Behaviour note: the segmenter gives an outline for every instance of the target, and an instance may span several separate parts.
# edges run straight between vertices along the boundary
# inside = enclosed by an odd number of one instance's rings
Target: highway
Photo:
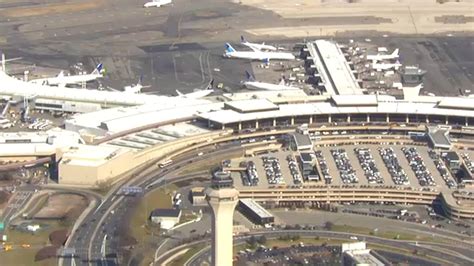
[[[127,186],[134,186],[141,187],[146,193],[152,190],[171,183],[196,177],[194,176],[176,176],[182,167],[187,165],[191,166],[207,159],[231,156],[236,153],[242,155],[244,149],[236,144],[220,145],[217,150],[211,151],[201,156],[196,160],[198,152],[195,151],[188,154],[179,155],[180,160],[167,167],[160,169],[155,166],[150,167],[145,173],[115,186],[104,198],[100,204],[87,215],[71,237],[66,247],[74,249],[74,257],[65,258],[59,262],[60,265],[86,265],[99,262],[105,265],[113,265],[117,264],[116,258],[112,255],[107,258],[103,258],[103,253],[108,254],[116,254],[118,245],[117,239],[111,236],[117,235],[119,229],[122,222],[123,218],[127,217],[127,210],[133,209],[134,197],[132,196],[117,195],[121,188]],[[106,234],[108,237],[104,240]]]
[[[73,254],[59,261],[59,265],[86,265],[98,263],[104,265],[116,265],[118,262],[117,254],[118,248],[118,240],[115,236],[120,233],[123,220],[129,218],[136,202],[136,198],[132,196],[119,195],[120,190],[124,187],[131,186],[140,187],[146,193],[152,190],[163,186],[167,183],[171,183],[194,178],[193,176],[176,176],[184,166],[190,166],[198,164],[202,161],[210,159],[218,161],[217,157],[228,158],[232,157],[232,153],[242,156],[244,149],[236,139],[255,137],[262,135],[277,135],[282,133],[278,130],[273,132],[259,132],[252,134],[247,134],[224,138],[215,141],[220,141],[219,144],[210,143],[205,147],[200,147],[199,150],[194,150],[181,154],[177,153],[176,157],[173,158],[174,162],[170,165],[161,169],[155,165],[143,167],[137,170],[140,174],[132,175],[131,179],[123,181],[115,185],[99,203],[96,208],[94,208],[86,215],[82,221],[75,225],[77,228],[70,237],[66,246],[70,250],[66,253]],[[203,150],[209,151],[200,157],[196,155]],[[159,157],[156,162],[163,159]]]

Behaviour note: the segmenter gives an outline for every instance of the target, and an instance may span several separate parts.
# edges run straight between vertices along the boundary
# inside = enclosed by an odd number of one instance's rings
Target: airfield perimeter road
[[[457,95],[460,89],[471,89],[474,81],[474,56],[472,45],[472,32],[454,33],[454,37],[447,37],[443,29],[456,25],[455,29],[461,29],[473,24],[466,18],[450,23],[433,22],[438,31],[429,37],[407,35],[402,37],[390,33],[390,38],[383,38],[384,31],[365,30],[345,32],[349,25],[363,25],[370,28],[383,30],[380,25],[396,25],[397,21],[392,18],[393,14],[379,5],[358,13],[342,14],[340,9],[331,9],[327,1],[324,7],[317,8],[314,17],[306,13],[301,17],[295,17],[291,12],[309,4],[302,0],[291,7],[279,3],[273,7],[284,15],[279,15],[270,10],[263,0],[244,0],[250,5],[242,5],[226,1],[205,0],[201,1],[174,0],[172,5],[161,8],[146,9],[142,7],[144,1],[113,0],[83,1],[33,0],[26,3],[12,0],[0,0],[0,49],[10,57],[22,56],[26,63],[57,69],[66,69],[78,62],[83,62],[89,72],[97,62],[103,62],[107,69],[107,77],[102,81],[104,86],[118,89],[135,82],[141,74],[145,85],[152,85],[153,90],[163,94],[174,94],[176,88],[186,92],[203,86],[212,78],[234,88],[244,76],[244,71],[251,67],[248,61],[221,60],[224,42],[238,43],[240,34],[245,34],[250,40],[286,44],[321,35],[325,38],[325,33],[318,30],[295,36],[293,40],[285,39],[284,34],[276,34],[270,29],[283,27],[293,34],[303,26],[311,28],[324,25],[338,30],[336,36],[345,41],[351,38],[362,41],[369,37],[373,42],[391,48],[399,47],[401,51],[401,62],[407,64],[418,64],[428,71],[425,87],[437,95]],[[446,13],[468,11],[460,6],[466,3],[451,3],[427,8],[441,18]],[[266,29],[256,36],[248,33],[257,28]],[[397,9],[406,16],[411,6]],[[420,6],[414,6],[412,11],[418,10]],[[419,28],[419,34],[425,33]],[[329,10],[336,10],[333,15]]]

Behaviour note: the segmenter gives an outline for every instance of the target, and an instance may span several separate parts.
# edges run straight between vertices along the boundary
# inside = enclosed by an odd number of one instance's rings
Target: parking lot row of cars
[[[401,166],[395,153],[394,149],[390,147],[391,148],[380,148],[378,149],[379,153],[382,158],[387,169],[390,174],[395,185],[409,185],[410,183],[408,179],[408,177],[404,170]]]
[[[329,169],[327,165],[327,162],[322,153],[322,151],[318,150],[316,152],[315,150],[316,159],[320,169],[322,177],[324,178],[326,184],[331,184],[333,181],[333,179],[329,173]]]
[[[369,184],[382,184],[384,183],[384,179],[382,177],[380,172],[375,163],[375,161],[371,153],[370,149],[366,148],[355,148],[354,151],[357,157],[367,179]]]
[[[461,153],[461,156],[464,161],[465,164],[469,172],[474,173],[474,164],[470,158],[469,154],[467,153]]]
[[[257,186],[259,181],[258,173],[257,172],[255,163],[251,161],[247,162],[242,162],[241,165],[242,166],[246,167],[246,170],[242,172],[241,173],[242,182],[244,186]]]
[[[358,183],[359,181],[355,171],[352,166],[349,160],[347,153],[345,149],[333,149],[332,148],[331,153],[333,157],[340,174],[341,179],[344,184],[354,183]]]
[[[408,161],[411,168],[415,174],[416,178],[417,178],[420,185],[423,186],[435,186],[436,184],[432,175],[427,168],[421,156],[415,147],[403,147],[402,150],[405,156]]]
[[[272,157],[262,156],[263,164],[266,173],[267,179],[269,184],[280,184],[284,183],[284,180],[282,176],[281,167],[280,163],[278,158]]]
[[[292,155],[288,155],[286,158],[288,162],[290,170],[291,176],[292,174],[294,184],[301,184],[303,180],[298,170],[298,165],[295,159]]]
[[[457,185],[455,181],[451,178],[450,179],[449,171],[445,165],[442,159],[439,158],[439,156],[435,156],[431,158],[434,158],[433,161],[438,171],[448,187],[451,189],[453,189],[457,188]],[[433,151],[430,151],[430,158],[432,153],[432,152],[436,153]]]

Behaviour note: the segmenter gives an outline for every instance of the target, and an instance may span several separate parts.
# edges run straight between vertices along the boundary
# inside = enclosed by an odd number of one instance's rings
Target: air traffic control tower
[[[213,236],[211,249],[211,265],[216,266],[232,266],[233,262],[232,258],[233,254],[233,213],[238,201],[239,192],[233,187],[233,181],[229,172],[218,171],[213,174],[210,187],[206,191],[206,198],[213,212],[212,223],[212,230]]]

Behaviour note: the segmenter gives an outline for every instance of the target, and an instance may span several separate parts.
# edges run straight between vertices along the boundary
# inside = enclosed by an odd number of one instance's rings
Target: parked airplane
[[[159,7],[172,3],[172,0],[152,0],[152,1],[145,3],[144,6],[145,8],[152,7]]]
[[[271,52],[255,50],[254,48],[254,51],[237,51],[228,43],[226,43],[225,48],[226,46],[226,50],[223,56],[229,58],[235,58],[255,60],[261,60],[259,61],[268,60],[295,60],[295,56],[291,53],[285,52]]]
[[[152,87],[150,86],[143,86],[142,83],[142,77],[140,77],[137,83],[138,84],[127,86],[124,87],[124,92],[129,93],[137,94],[142,92],[141,91],[142,89]]]
[[[378,71],[384,71],[392,69],[397,70],[403,65],[398,61],[395,63],[378,63],[374,62],[372,65],[372,68]]]
[[[103,77],[103,73],[104,71],[102,63],[100,62],[91,74],[71,75],[65,76],[63,70],[55,77],[30,80],[29,82],[31,83],[45,85],[56,85],[60,87],[64,87],[69,84],[79,84],[95,80]]]
[[[266,90],[272,91],[291,90],[297,90],[301,88],[290,86],[285,85],[285,80],[286,79],[282,78],[279,84],[275,84],[256,81],[253,75],[251,75],[247,70],[246,73],[247,80],[242,82],[242,83],[245,87],[249,89]]]
[[[250,48],[255,51],[276,51],[277,49],[275,46],[267,45],[264,43],[260,44],[256,43],[251,43],[247,41],[244,37],[245,36],[241,36],[241,44],[246,46]]]
[[[213,89],[214,79],[212,79],[209,83],[206,89],[201,90],[197,90],[193,92],[184,94],[177,90],[176,91],[178,95],[177,97],[192,99],[197,99],[202,98],[209,95],[210,94],[214,91]]]
[[[399,57],[399,49],[397,48],[391,53],[393,54],[381,54],[371,55],[367,55],[367,60],[370,60],[376,62],[376,61],[389,60],[398,59]]]

